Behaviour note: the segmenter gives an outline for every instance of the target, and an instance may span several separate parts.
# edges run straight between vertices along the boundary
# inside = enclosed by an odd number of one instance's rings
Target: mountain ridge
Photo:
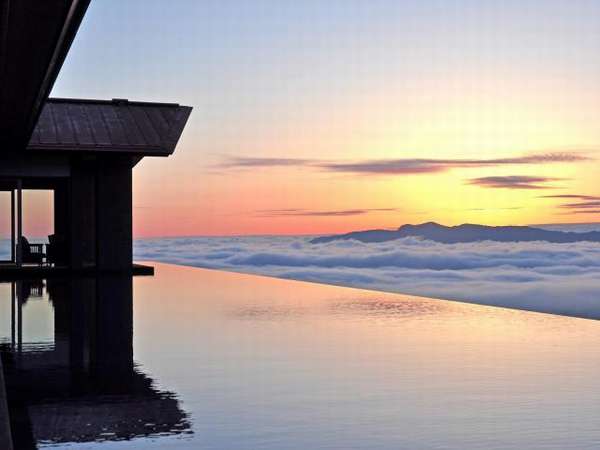
[[[596,242],[600,242],[600,231],[576,232],[548,230],[529,226],[491,226],[467,223],[454,226],[447,226],[434,222],[426,222],[418,225],[406,224],[395,230],[388,230],[378,229],[359,231],[336,235],[323,236],[312,239],[310,242],[315,244],[350,239],[366,243],[386,242],[407,237],[415,237],[447,244],[485,241],[508,242],[519,242],[542,241],[553,243]]]

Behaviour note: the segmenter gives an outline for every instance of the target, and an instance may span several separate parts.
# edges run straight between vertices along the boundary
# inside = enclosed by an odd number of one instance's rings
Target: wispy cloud
[[[218,165],[219,168],[244,168],[275,167],[298,166],[305,166],[309,165],[313,162],[309,159],[291,158],[268,158],[246,157],[227,157],[225,161]]]
[[[570,211],[567,213],[564,214],[586,214],[591,215],[596,214],[600,214],[600,209],[589,209],[587,210],[580,210]]]
[[[600,196],[580,194],[556,194],[554,195],[547,195],[539,196],[538,198],[550,199],[573,200],[581,200],[576,202],[564,203],[558,205],[559,211],[555,214],[564,215],[571,215],[576,214],[585,215],[600,214]]]
[[[568,203],[560,205],[561,208],[570,209],[593,209],[600,208],[600,200],[592,200],[594,201],[589,201],[572,203]]]
[[[318,217],[327,217],[350,216],[364,215],[373,212],[389,212],[398,211],[398,208],[366,208],[364,209],[327,210],[286,209],[280,209],[262,210],[256,211],[258,217]]]
[[[468,208],[464,210],[467,211],[474,211],[478,212],[493,211],[502,211],[515,210],[519,210],[523,209],[523,207],[517,206],[515,207],[508,207],[488,208]]]
[[[600,200],[600,196],[583,195],[577,194],[557,194],[555,195],[546,195],[538,197],[540,198],[563,199],[568,199],[589,200]]]
[[[547,183],[562,180],[561,178],[557,178],[534,176],[492,176],[488,177],[481,177],[468,180],[468,184],[491,188],[518,189],[548,189],[555,188],[555,186],[540,184],[541,183]]]
[[[504,165],[514,165],[577,162],[589,160],[590,158],[581,154],[571,153],[545,153],[547,154],[527,155],[522,157],[487,159],[400,159],[372,160],[350,163],[329,163],[321,164],[318,166],[328,171],[361,174],[389,175],[433,173],[442,172],[456,168],[465,168],[484,167]]]
[[[459,168],[471,168],[510,165],[552,164],[557,163],[574,163],[592,160],[591,158],[581,153],[576,152],[550,152],[550,153],[527,155],[509,158],[477,159],[452,159],[418,158],[378,159],[346,162],[342,161],[336,162],[330,162],[312,159],[288,158],[229,157],[219,166],[220,168],[299,167],[318,169],[329,172],[354,174],[375,175],[391,175],[437,173]]]

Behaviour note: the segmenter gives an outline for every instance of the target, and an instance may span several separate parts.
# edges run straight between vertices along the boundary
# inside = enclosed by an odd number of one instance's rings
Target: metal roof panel
[[[120,98],[111,101],[72,99],[47,99],[27,149],[33,151],[69,151],[134,153],[142,155],[166,156],[172,153],[193,108],[170,103],[129,102]]]

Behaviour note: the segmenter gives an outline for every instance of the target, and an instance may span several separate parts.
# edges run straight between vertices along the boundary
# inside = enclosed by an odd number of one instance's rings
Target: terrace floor
[[[97,271],[94,267],[80,269],[74,270],[66,266],[55,266],[31,264],[27,265],[23,265],[20,267],[13,263],[0,263],[0,281],[11,281],[23,279],[48,278],[61,277],[76,275],[95,275]],[[140,264],[133,264],[129,275],[154,275],[154,267]]]

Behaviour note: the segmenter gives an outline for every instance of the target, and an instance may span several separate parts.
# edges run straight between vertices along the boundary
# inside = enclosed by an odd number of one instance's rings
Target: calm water
[[[600,447],[600,322],[238,274],[157,264],[155,277],[115,278],[69,282],[22,283],[15,287],[15,328],[11,330],[11,284],[0,285],[0,333],[13,423],[20,443],[37,442],[39,446],[110,449],[147,448],[200,449],[585,449]]]

